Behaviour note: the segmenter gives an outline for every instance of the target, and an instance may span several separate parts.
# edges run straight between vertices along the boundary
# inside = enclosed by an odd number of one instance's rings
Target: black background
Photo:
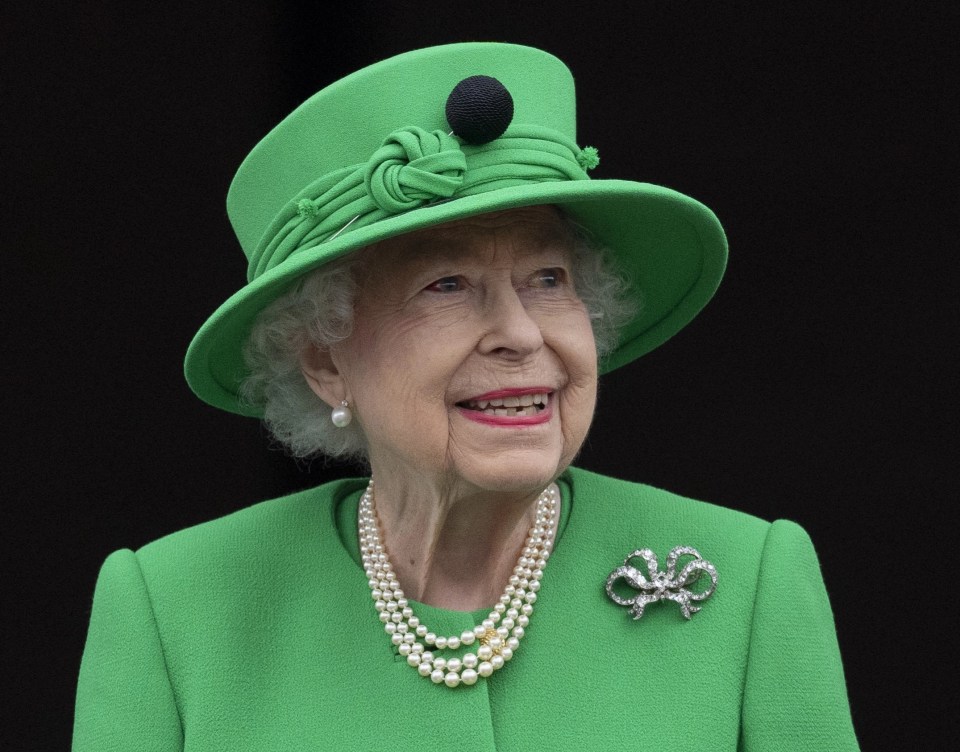
[[[4,445],[2,472],[4,712],[15,750],[67,748],[75,682],[97,570],[106,555],[260,500],[354,471],[339,465],[302,469],[273,450],[257,422],[215,411],[194,399],[181,378],[182,355],[197,326],[244,280],[245,264],[225,217],[224,198],[232,173],[255,142],[305,97],[349,71],[408,49],[451,41],[502,40],[542,46],[568,63],[578,80],[580,142],[598,146],[603,163],[592,175],[661,183],[694,196],[715,210],[728,234],[732,253],[725,283],[701,317],[661,349],[603,379],[598,416],[579,465],[769,517],[793,518],[809,530],[818,548],[836,616],[855,721],[864,749],[946,748],[957,738],[956,710],[946,674],[954,671],[954,510],[958,500],[952,358],[957,348],[957,156],[958,12],[954,3],[769,3],[752,6],[724,3],[378,3],[352,0],[329,8],[313,3],[138,3],[4,4],[2,32],[2,349]]]

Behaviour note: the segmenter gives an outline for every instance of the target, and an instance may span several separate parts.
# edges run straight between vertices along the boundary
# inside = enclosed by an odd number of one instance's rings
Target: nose
[[[538,350],[544,343],[543,335],[539,324],[530,314],[517,291],[511,284],[503,285],[488,293],[484,314],[485,329],[478,348],[485,354],[493,354],[513,360],[521,360]]]

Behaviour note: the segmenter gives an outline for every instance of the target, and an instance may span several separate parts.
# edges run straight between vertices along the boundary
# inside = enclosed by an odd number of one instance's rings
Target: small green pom
[[[577,160],[580,166],[585,170],[591,170],[599,165],[600,160],[598,151],[595,147],[587,146],[582,149],[577,157]]]
[[[316,217],[319,213],[319,208],[313,200],[305,198],[299,200],[297,203],[297,213],[302,218],[311,218]]]

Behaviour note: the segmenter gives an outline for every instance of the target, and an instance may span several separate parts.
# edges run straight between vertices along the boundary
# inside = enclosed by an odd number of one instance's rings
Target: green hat
[[[643,300],[638,314],[621,329],[617,348],[600,363],[601,372],[608,372],[656,348],[688,323],[714,294],[726,264],[726,240],[714,213],[693,199],[661,186],[622,180],[591,180],[586,172],[598,163],[597,150],[576,143],[574,81],[567,67],[552,55],[530,47],[490,43],[465,43],[416,50],[369,66],[328,86],[306,101],[269,133],[246,158],[233,180],[227,199],[228,214],[248,260],[248,284],[222,304],[204,324],[189,347],[185,364],[186,380],[197,395],[211,405],[243,415],[259,415],[258,407],[240,402],[237,390],[247,374],[242,351],[257,315],[305,273],[379,240],[485,212],[542,204],[555,204],[611,251],[616,264]]]

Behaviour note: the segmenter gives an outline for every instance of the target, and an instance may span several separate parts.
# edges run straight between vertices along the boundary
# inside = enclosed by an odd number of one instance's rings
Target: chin
[[[558,458],[532,457],[526,452],[517,452],[515,458],[506,460],[477,463],[463,469],[458,473],[464,482],[487,491],[505,493],[539,493],[553,481],[566,468],[568,463],[559,464]]]

